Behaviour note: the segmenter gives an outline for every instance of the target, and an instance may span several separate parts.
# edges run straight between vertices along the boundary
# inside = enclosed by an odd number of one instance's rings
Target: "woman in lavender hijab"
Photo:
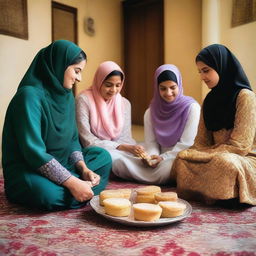
[[[189,147],[193,144],[197,131],[200,114],[200,106],[193,98],[183,95],[182,80],[180,72],[176,66],[169,64],[165,64],[156,69],[154,77],[154,95],[150,105],[146,111],[144,117],[144,126],[145,140],[144,147],[152,161],[141,161],[141,159],[128,155],[125,157],[112,156],[113,162],[112,171],[119,177],[131,180],[132,179],[145,183],[152,184],[163,184],[168,183],[171,179],[171,172],[172,164],[178,152]]]

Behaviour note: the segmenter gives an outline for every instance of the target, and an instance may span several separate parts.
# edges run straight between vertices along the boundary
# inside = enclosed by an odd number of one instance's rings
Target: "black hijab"
[[[228,130],[234,127],[234,123],[236,111],[236,100],[240,90],[244,88],[252,90],[250,84],[244,71],[241,65],[235,56],[231,53],[229,49],[222,45],[218,44],[214,44],[207,47],[200,51],[196,58],[196,62],[201,61],[212,68],[218,73],[219,77],[219,81],[217,85],[208,93],[204,101],[203,106],[203,115],[205,123],[207,129],[213,131],[217,131],[224,128]]]

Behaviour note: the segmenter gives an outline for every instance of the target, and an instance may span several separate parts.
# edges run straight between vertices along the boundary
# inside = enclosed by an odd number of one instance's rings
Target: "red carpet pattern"
[[[183,256],[213,255],[218,256],[256,256],[256,207],[245,207],[237,209],[227,209],[215,206],[208,206],[198,203],[190,202],[193,208],[192,214],[184,220],[167,226],[150,228],[146,227],[141,228],[126,226],[112,222],[95,213],[89,205],[77,210],[71,210],[49,213],[30,210],[7,202],[3,190],[3,179],[0,179],[0,255],[53,256],[59,255],[63,256],[76,255],[94,256],[98,255],[109,256],[164,256],[168,255]],[[114,180],[110,182],[108,188],[135,187],[142,186],[138,184]]]

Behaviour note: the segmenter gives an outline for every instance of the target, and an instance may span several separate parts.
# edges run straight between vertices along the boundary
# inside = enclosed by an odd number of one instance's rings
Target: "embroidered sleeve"
[[[40,174],[59,185],[61,184],[68,179],[71,175],[71,173],[65,168],[55,159],[54,158],[39,168],[38,171]]]
[[[69,160],[70,164],[74,165],[76,163],[79,161],[82,161],[80,160],[84,161],[83,155],[81,151],[75,151],[70,155]]]

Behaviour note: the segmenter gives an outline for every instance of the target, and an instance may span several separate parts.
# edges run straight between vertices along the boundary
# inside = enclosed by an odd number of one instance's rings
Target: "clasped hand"
[[[151,154],[150,159],[146,159],[142,158],[142,161],[145,166],[153,168],[156,168],[157,166],[163,159],[161,156],[157,155],[152,155]]]
[[[71,193],[77,201],[82,202],[89,200],[93,197],[94,193],[92,190],[92,188],[100,183],[100,176],[98,175],[94,172],[87,168],[87,167],[84,162],[85,161],[81,161],[77,162],[76,166],[80,173],[81,177],[81,179],[78,178],[74,176],[72,176],[63,183],[63,186],[67,187]]]
[[[62,185],[68,188],[70,192],[77,201],[82,202],[89,200],[92,198],[94,194],[91,188],[92,186],[91,182],[82,180],[74,176],[72,176],[66,180]]]
[[[84,181],[86,181],[90,182],[92,187],[98,185],[100,181],[100,176],[95,173],[92,171],[88,169],[88,170],[82,172],[81,176]]]

